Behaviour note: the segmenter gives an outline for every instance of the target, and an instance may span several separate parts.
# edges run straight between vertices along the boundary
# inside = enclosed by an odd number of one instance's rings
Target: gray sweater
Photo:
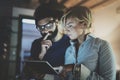
[[[70,45],[66,51],[65,58],[65,62],[66,66],[68,64],[75,64],[77,59],[77,63],[78,64],[81,64],[81,79],[79,80],[115,80],[116,78],[116,72],[115,63],[114,54],[110,45],[107,41],[97,38],[94,36],[90,34],[89,34],[84,42],[83,42],[79,48],[78,53],[78,55],[76,59],[76,57],[75,53],[76,53],[75,49],[74,44],[75,43],[71,42],[71,47]]]

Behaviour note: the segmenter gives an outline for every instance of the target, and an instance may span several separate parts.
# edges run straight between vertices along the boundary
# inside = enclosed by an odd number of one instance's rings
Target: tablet
[[[37,73],[46,74],[53,74],[58,75],[59,73],[55,70],[54,69],[49,63],[50,62],[44,61],[36,61],[30,60],[28,61],[24,61],[24,65],[28,66],[33,70],[39,72]]]

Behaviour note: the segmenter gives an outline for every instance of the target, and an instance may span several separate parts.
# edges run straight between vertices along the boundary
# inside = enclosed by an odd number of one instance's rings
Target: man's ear
[[[59,21],[56,19],[54,23],[55,23],[56,26],[58,26]]]
[[[55,23],[58,23],[59,20],[57,19],[55,19]]]

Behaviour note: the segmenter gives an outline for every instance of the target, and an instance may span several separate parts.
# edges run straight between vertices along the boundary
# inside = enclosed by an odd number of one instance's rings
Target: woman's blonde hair
[[[85,22],[85,23],[87,27],[87,28],[91,28],[92,24],[92,15],[90,9],[84,6],[76,6],[72,8],[65,13],[61,19],[63,24],[65,25],[67,19],[71,17],[74,18],[76,18],[81,21]]]

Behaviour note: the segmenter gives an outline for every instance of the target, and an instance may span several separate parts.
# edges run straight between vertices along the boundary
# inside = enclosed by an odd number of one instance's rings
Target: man
[[[60,21],[59,21],[62,16],[63,12],[55,9],[50,8],[50,6],[46,5],[42,5],[38,7],[35,11],[34,15],[35,19],[36,27],[40,32],[42,36],[42,38],[38,39],[37,39],[32,43],[31,52],[31,57],[35,60],[43,60],[47,61],[54,67],[55,67],[59,66],[64,65],[64,56],[66,49],[69,45],[69,38],[65,35],[64,35],[62,31],[62,27],[60,25]]]

